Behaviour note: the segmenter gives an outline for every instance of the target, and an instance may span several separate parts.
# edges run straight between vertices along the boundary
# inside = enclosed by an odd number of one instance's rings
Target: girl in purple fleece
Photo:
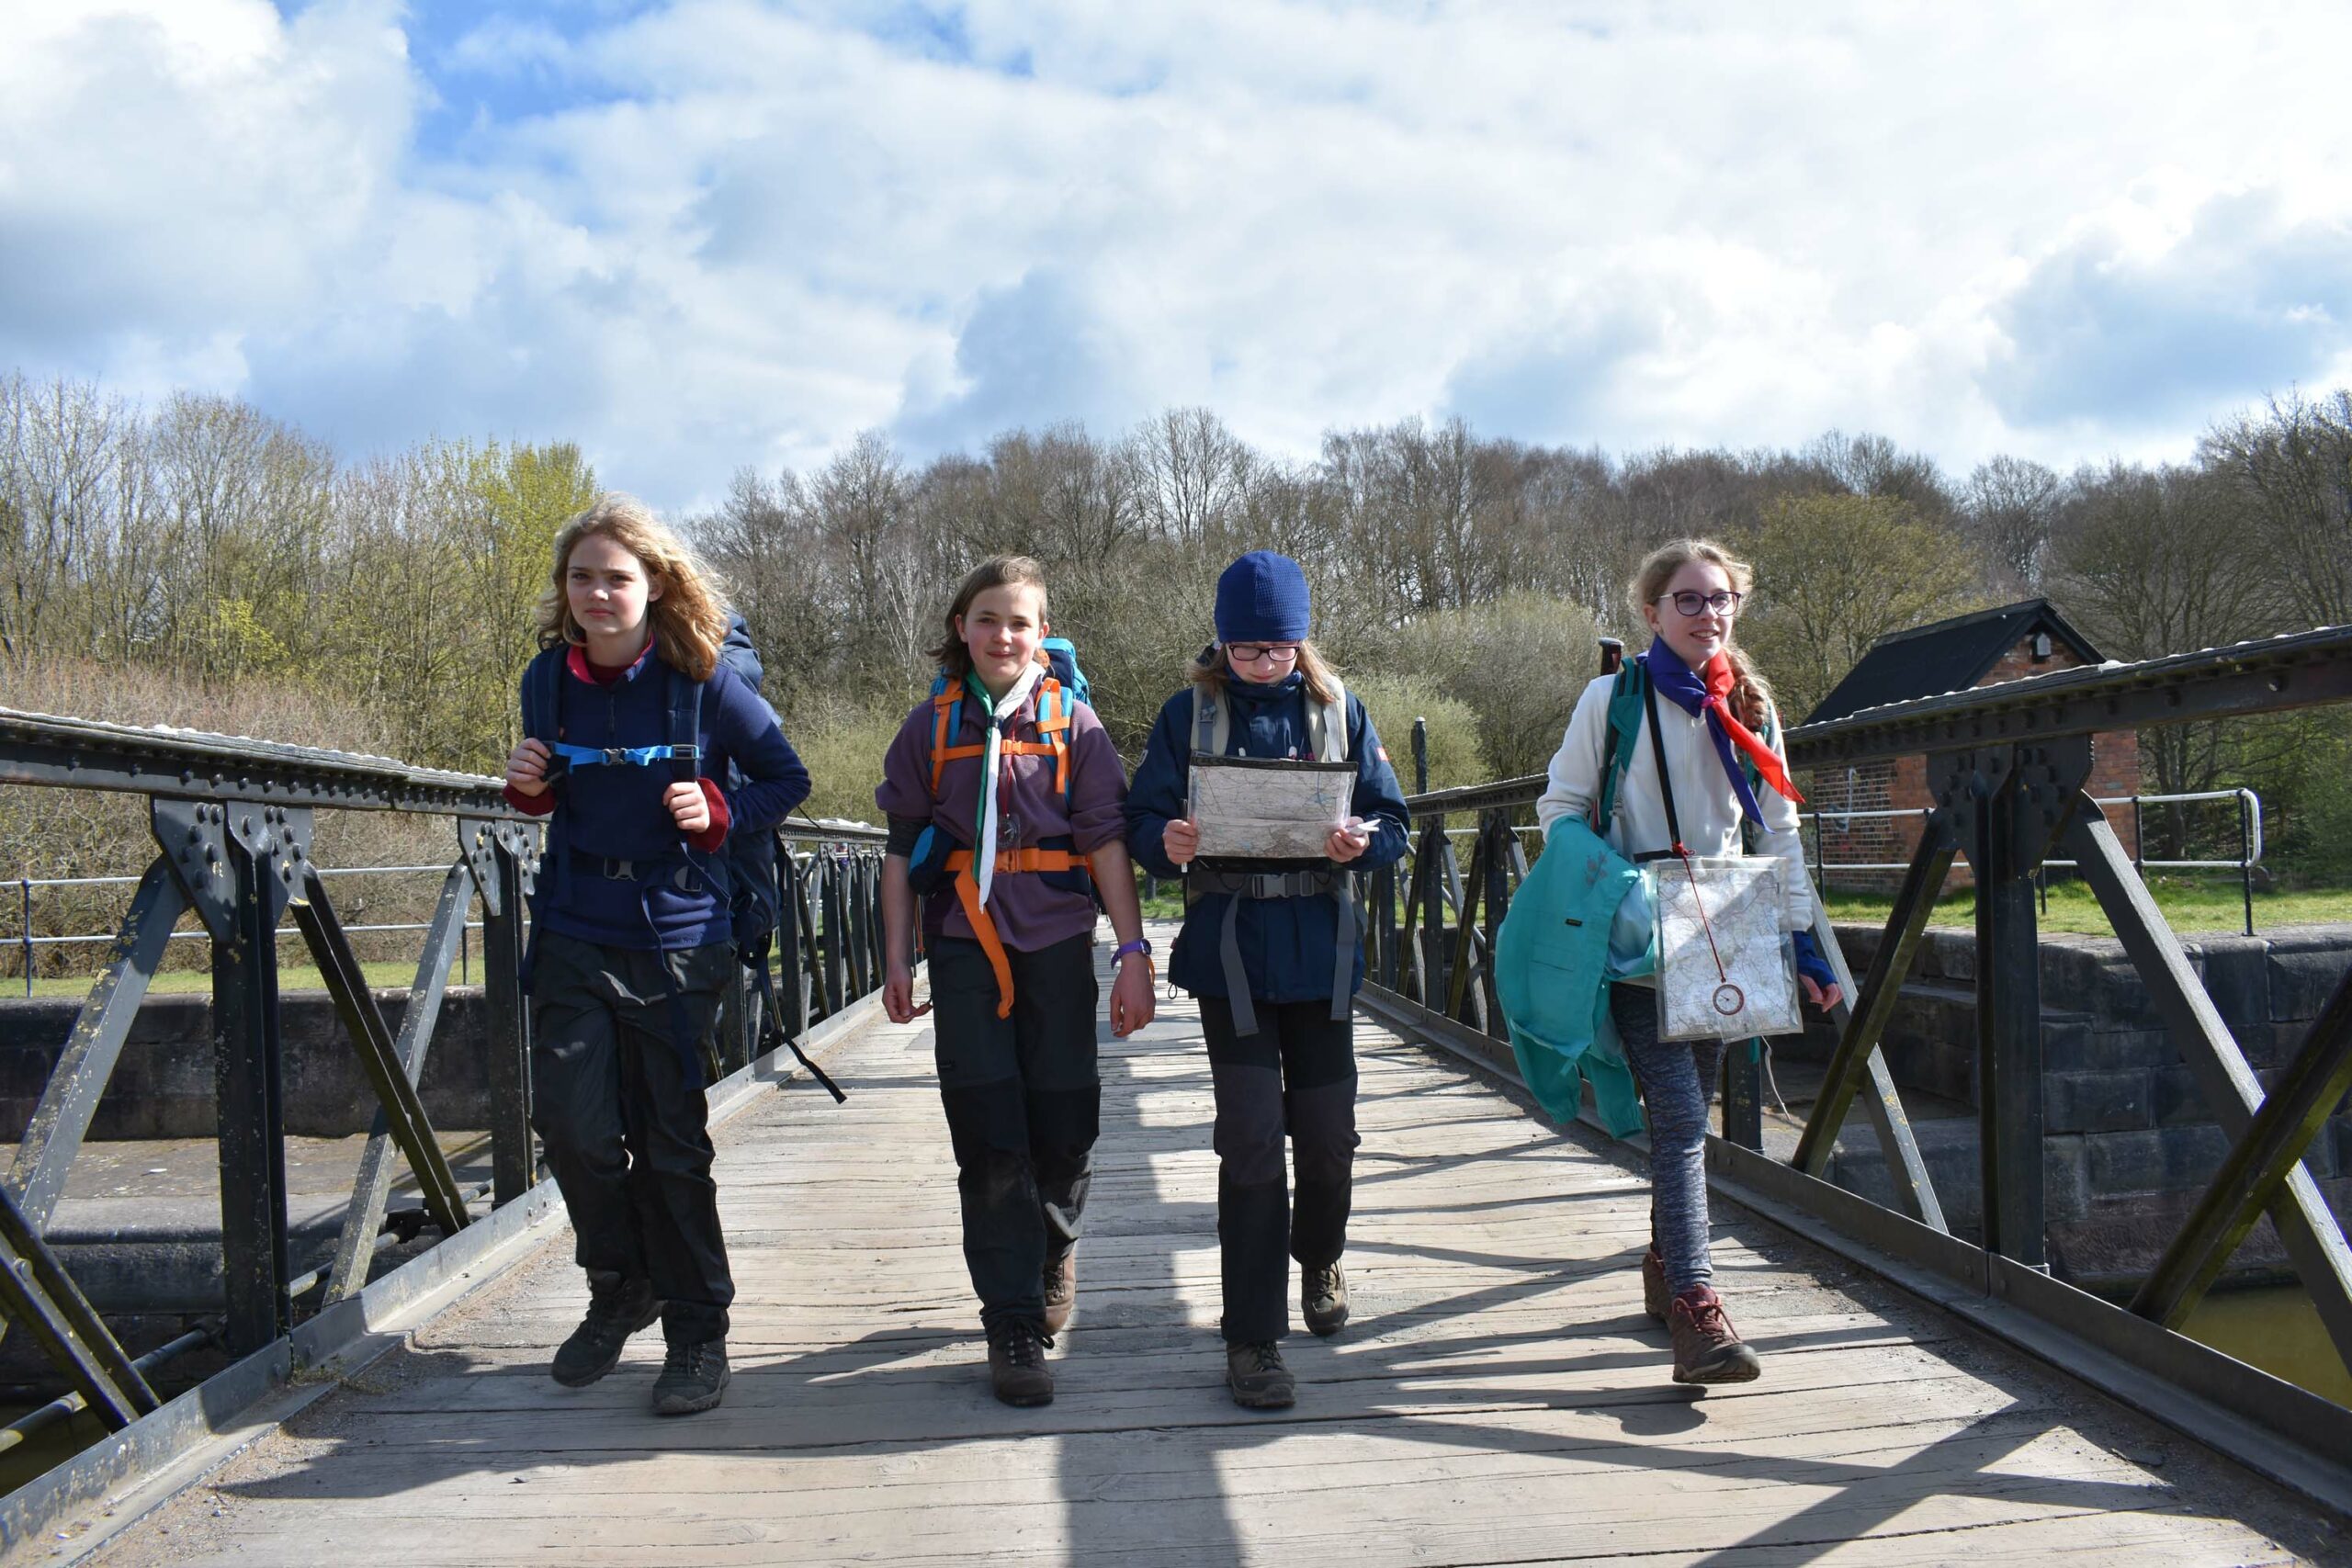
[[[913,711],[888,751],[876,798],[891,830],[881,883],[886,943],[884,1007],[894,1023],[913,1021],[911,952],[915,897],[921,893],[941,1092],[958,1170],[965,1255],[981,1306],[995,1396],[1016,1406],[1048,1404],[1054,1386],[1042,1352],[1067,1319],[1074,1292],[1074,1250],[1099,1122],[1093,953],[1096,887],[1120,941],[1110,1010],[1114,1033],[1123,1037],[1153,1018],[1153,976],[1124,837],[1125,768],[1093,713],[1053,683],[1040,645],[1047,633],[1046,588],[1036,561],[1009,556],[987,560],[964,581],[945,619],[947,637],[935,650],[947,689]]]

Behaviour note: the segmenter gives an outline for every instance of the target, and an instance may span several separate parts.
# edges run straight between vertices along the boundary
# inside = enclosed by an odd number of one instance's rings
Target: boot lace
[[[996,1324],[989,1329],[990,1346],[1007,1365],[1023,1370],[1043,1366],[1045,1348],[1054,1344],[1053,1338],[1035,1325],[1024,1321],[1016,1320]]]
[[[1702,1294],[1693,1292],[1676,1298],[1674,1309],[1687,1316],[1694,1332],[1709,1342],[1721,1342],[1736,1337],[1719,1298],[1711,1292]]]

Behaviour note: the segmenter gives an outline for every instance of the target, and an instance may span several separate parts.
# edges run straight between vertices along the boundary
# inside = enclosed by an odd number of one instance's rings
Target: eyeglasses
[[[1293,662],[1297,657],[1300,649],[1295,645],[1228,644],[1226,649],[1229,660],[1236,663],[1253,663],[1267,660],[1281,664]]]
[[[1695,617],[1708,610],[1719,615],[1736,615],[1744,596],[1736,592],[1725,590],[1703,594],[1695,591],[1682,591],[1660,596],[1660,604],[1670,601],[1677,611],[1685,617]]]

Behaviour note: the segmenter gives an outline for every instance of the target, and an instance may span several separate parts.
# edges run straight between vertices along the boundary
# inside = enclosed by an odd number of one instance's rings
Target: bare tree
[[[2004,591],[2040,592],[2051,540],[2064,498],[2064,483],[2054,471],[2038,463],[1998,455],[1974,469],[1963,491],[1961,516]]]

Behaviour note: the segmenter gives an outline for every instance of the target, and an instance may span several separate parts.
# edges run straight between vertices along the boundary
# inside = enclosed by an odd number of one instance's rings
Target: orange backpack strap
[[[991,917],[979,901],[973,852],[965,849],[953,852],[946,862],[962,909],[993,971],[1000,991],[997,1017],[1009,1017],[1013,1004],[1014,987],[1008,957]],[[1068,871],[1084,864],[1083,858],[1065,850],[1046,850],[1033,847],[1002,852],[997,856],[996,868],[998,874]]]
[[[955,747],[949,744],[963,701],[962,694],[948,689],[934,695],[934,721],[931,758],[932,777],[931,791],[935,800],[941,795],[945,765],[949,761],[980,757],[986,753],[983,743]]]

